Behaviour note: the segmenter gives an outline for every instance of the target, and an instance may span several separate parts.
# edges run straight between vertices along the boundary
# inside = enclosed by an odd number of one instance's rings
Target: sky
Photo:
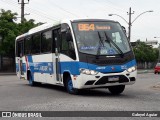
[[[159,4],[160,6],[160,0],[29,0],[29,2],[29,4],[25,4],[25,14],[31,14],[24,17],[27,19],[34,19],[37,23],[40,22],[49,23],[63,19],[72,18],[99,18],[112,20],[117,21],[128,30],[128,24],[121,18],[122,16],[128,23],[129,17],[130,16],[126,13],[129,12],[129,8],[131,7],[132,13],[134,12],[131,17],[131,21],[134,21],[131,28],[131,42],[133,42],[139,40],[143,41],[158,40],[159,44],[160,42],[160,9]],[[21,13],[21,6],[18,2],[18,0],[0,0],[0,9],[9,10],[18,13],[18,17],[20,17]],[[153,10],[153,12],[146,12],[145,14],[139,15],[142,13],[149,10]],[[114,15],[115,16],[108,16],[108,14],[116,14],[121,16],[121,17]],[[19,19],[15,22],[20,22],[20,18],[18,18]],[[135,21],[133,20],[138,16],[139,16]],[[27,3],[28,1],[28,0],[23,0]],[[19,0],[20,3],[22,1],[20,0]],[[153,38],[156,37],[158,38]]]

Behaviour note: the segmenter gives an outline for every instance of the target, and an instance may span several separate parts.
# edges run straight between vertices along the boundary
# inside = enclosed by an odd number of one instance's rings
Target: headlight
[[[98,72],[93,70],[85,69],[80,69],[80,73],[90,75],[94,75],[98,74]]]
[[[136,66],[134,66],[129,68],[126,70],[130,73],[135,71],[136,70]]]

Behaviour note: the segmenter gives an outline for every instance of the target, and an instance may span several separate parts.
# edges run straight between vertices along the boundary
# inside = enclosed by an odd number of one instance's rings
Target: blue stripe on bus
[[[136,64],[135,60],[133,60],[125,64],[119,65],[113,65],[103,66],[99,66],[91,64],[88,64],[88,68],[92,70],[93,70],[103,73],[119,72],[122,72],[127,69],[131,67],[136,65]]]
[[[32,63],[31,67],[30,65],[30,70],[33,74],[35,72],[42,73],[48,73],[53,74],[53,65],[50,61],[50,63],[46,62],[44,63]],[[22,66],[22,71],[25,72],[26,72],[26,63],[23,63]],[[19,70],[19,66],[17,62],[16,67],[16,68],[17,73]]]
[[[29,67],[31,71],[32,72],[45,73],[53,74],[53,63],[51,62],[37,62],[33,63],[33,61],[32,56],[27,56],[28,58]]]
[[[80,62],[76,62],[72,61],[74,62],[60,62],[60,73],[62,74],[67,71],[68,72],[70,72],[70,74],[75,75],[79,75],[80,74],[79,71],[79,66]],[[87,64],[84,63],[84,67],[87,67]]]
[[[134,60],[131,61],[125,64],[119,65],[114,65],[104,66],[100,66],[92,64],[81,62],[60,62],[60,64],[61,68],[60,73],[63,74],[63,72],[68,71],[73,75],[78,75],[80,74],[79,69],[81,68],[93,70],[103,73],[111,73],[122,72],[127,69],[131,67],[136,65],[136,61]]]
[[[32,74],[34,72],[34,65],[33,60],[31,55],[29,55],[28,57],[27,55],[29,68],[31,71]],[[32,76],[33,76],[34,75],[32,75]]]
[[[93,70],[103,73],[111,73],[122,72],[127,69],[131,67],[136,65],[136,61],[134,60],[131,61],[125,64],[120,65],[116,65],[100,66],[96,65],[82,62],[75,61],[65,62],[61,62],[59,63],[60,67],[60,74],[62,74],[66,71],[71,73],[70,74],[74,75],[78,75],[80,74],[79,69],[81,68]],[[38,73],[47,73],[52,74],[54,73],[53,66],[54,66],[52,62],[35,62],[34,64],[31,56],[28,57],[29,67],[31,71],[31,73],[37,72]],[[23,68],[22,68],[25,73],[26,71],[26,65],[27,64],[23,63]],[[17,71],[19,69],[17,64],[16,63],[16,67]]]

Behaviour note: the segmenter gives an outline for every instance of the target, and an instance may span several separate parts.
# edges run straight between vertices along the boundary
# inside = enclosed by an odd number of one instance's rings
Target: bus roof
[[[60,24],[60,22],[56,22],[54,23],[50,24],[52,23],[46,23],[39,26],[35,27],[31,29],[26,33],[23,34],[16,37],[16,40],[20,38],[22,38],[26,36],[30,35],[43,30],[47,29]]]
[[[87,21],[85,22],[90,21],[112,21],[113,23],[113,20],[101,19],[86,18],[75,18],[77,19],[73,18],[71,19],[66,19],[58,22],[50,23],[46,23],[31,29],[26,33],[23,34],[16,37],[16,40],[24,37],[35,33],[41,31],[52,27],[58,25],[62,23],[68,23],[70,21],[74,22],[83,21]]]

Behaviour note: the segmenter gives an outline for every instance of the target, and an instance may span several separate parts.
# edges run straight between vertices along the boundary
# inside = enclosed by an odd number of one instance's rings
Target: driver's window
[[[70,57],[75,60],[76,59],[75,50],[73,42],[73,39],[71,34],[70,27],[69,28],[68,24],[62,24],[61,27],[61,52],[66,55]]]
[[[120,32],[114,32],[116,33],[112,33],[112,37],[114,42],[117,43],[122,43],[121,37],[119,33]]]
[[[117,44],[120,49],[124,51],[128,49],[126,46],[127,46],[126,43],[124,43],[123,39],[120,34],[119,32],[114,32],[116,33],[112,33],[112,37],[114,42]]]

